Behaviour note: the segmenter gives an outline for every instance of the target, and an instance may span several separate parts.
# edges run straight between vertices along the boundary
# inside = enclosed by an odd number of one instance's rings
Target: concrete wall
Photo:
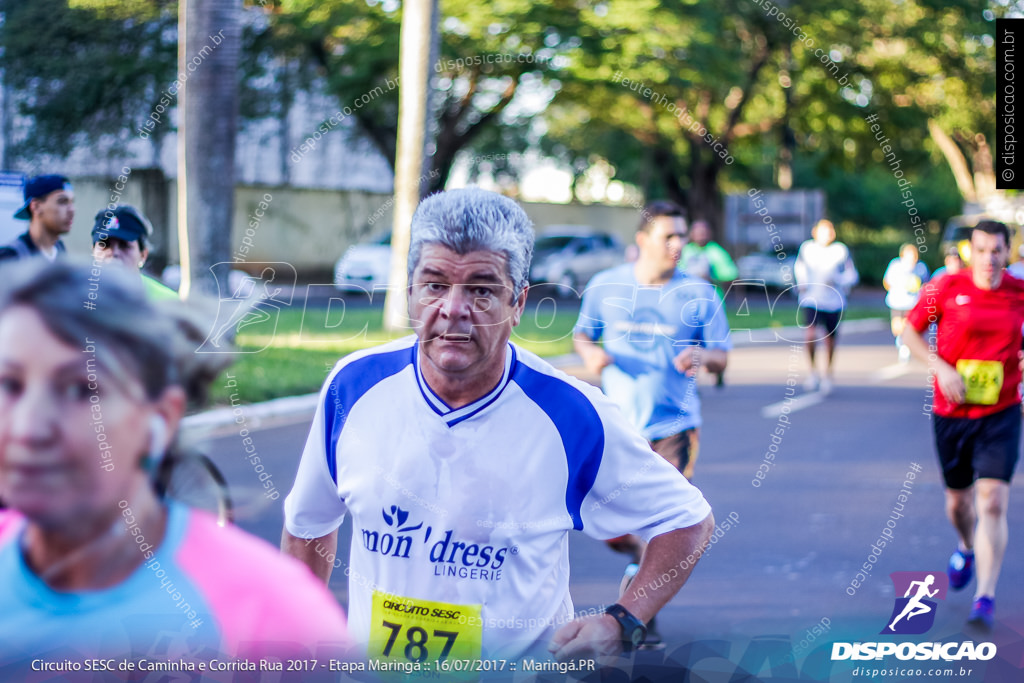
[[[72,178],[75,200],[75,215],[71,231],[63,239],[70,254],[85,257],[91,252],[91,231],[96,213],[106,208],[111,199],[112,194],[117,195],[115,187],[118,182],[116,175],[111,177]],[[143,205],[143,183],[137,179],[133,180],[129,175],[129,181],[119,196],[113,197],[116,204],[129,204],[146,211]]]
[[[522,203],[523,208],[534,222],[535,226],[542,233],[547,225],[586,225],[618,235],[626,244],[631,243],[640,219],[640,210],[629,207],[594,204],[562,204]]]
[[[237,186],[236,191],[231,257],[249,263],[269,261],[289,262],[300,272],[320,274],[329,270],[350,245],[378,236],[391,229],[391,195],[349,190],[344,191],[265,186]],[[178,262],[176,181],[162,180],[136,172],[131,174],[120,195],[112,197],[118,203],[134,205],[149,217],[156,230],[154,258]],[[597,205],[524,203],[523,207],[540,232],[548,225],[586,225],[618,234],[627,243],[631,241],[640,213],[634,208]],[[119,181],[114,177],[73,178],[76,212],[72,232],[64,239],[71,253],[86,256],[91,248],[91,229],[95,215],[106,207]],[[166,196],[161,196],[160,185],[165,188]]]

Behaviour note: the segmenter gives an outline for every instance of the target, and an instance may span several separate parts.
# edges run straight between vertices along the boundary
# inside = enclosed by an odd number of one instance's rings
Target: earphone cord
[[[66,569],[82,559],[100,550],[112,540],[126,536],[128,528],[121,516],[117,516],[108,528],[101,534],[87,543],[75,549],[52,565],[36,575],[43,581],[48,583]],[[22,555],[27,558],[28,550],[25,533],[23,532],[20,539],[20,543]],[[116,569],[117,563],[108,563],[105,568],[109,571]],[[135,550],[133,543],[129,550]],[[102,579],[103,575],[98,575],[97,579]]]

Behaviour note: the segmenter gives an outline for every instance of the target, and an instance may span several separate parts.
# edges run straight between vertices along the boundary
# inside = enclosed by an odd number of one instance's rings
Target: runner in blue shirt
[[[688,234],[682,208],[669,201],[652,202],[645,210],[635,238],[640,252],[636,261],[597,274],[585,291],[574,335],[575,347],[590,371],[601,376],[603,389],[660,455],[691,479],[699,451],[700,403],[696,375],[701,366],[714,374],[724,371],[731,346],[727,321],[715,288],[703,279],[690,277],[676,268]],[[626,536],[608,541],[612,548],[632,554],[633,562],[627,567],[625,583],[635,572],[646,545],[636,536]],[[654,629],[650,629],[649,642],[655,642]]]

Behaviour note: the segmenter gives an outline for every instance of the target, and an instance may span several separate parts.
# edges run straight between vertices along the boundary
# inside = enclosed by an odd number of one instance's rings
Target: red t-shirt
[[[968,376],[977,389],[967,388],[976,398],[988,392],[988,402],[950,403],[936,386],[934,394],[934,413],[940,416],[978,418],[993,414],[1021,402],[1019,388],[1021,377],[1018,355],[1022,348],[1022,326],[1024,322],[1024,281],[1004,275],[998,288],[991,290],[980,289],[974,284],[970,269],[929,282],[923,289],[917,304],[907,317],[908,322],[921,334],[933,322],[937,323],[938,332],[936,346],[938,356]],[[996,378],[998,369],[992,361],[1002,366],[1001,387]]]

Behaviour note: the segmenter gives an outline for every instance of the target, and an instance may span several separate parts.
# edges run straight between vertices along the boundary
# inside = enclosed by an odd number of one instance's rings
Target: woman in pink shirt
[[[224,355],[194,353],[181,302],[148,303],[142,288],[111,266],[98,271],[60,261],[51,265],[42,261],[11,266],[0,289],[0,498],[8,509],[0,511],[0,680],[29,680],[32,659],[79,661],[104,656],[209,665],[210,660],[340,656],[347,643],[344,615],[336,600],[301,563],[280,555],[274,547],[233,527],[220,527],[212,516],[160,497],[151,474],[171,446],[189,397],[204,390]]]

